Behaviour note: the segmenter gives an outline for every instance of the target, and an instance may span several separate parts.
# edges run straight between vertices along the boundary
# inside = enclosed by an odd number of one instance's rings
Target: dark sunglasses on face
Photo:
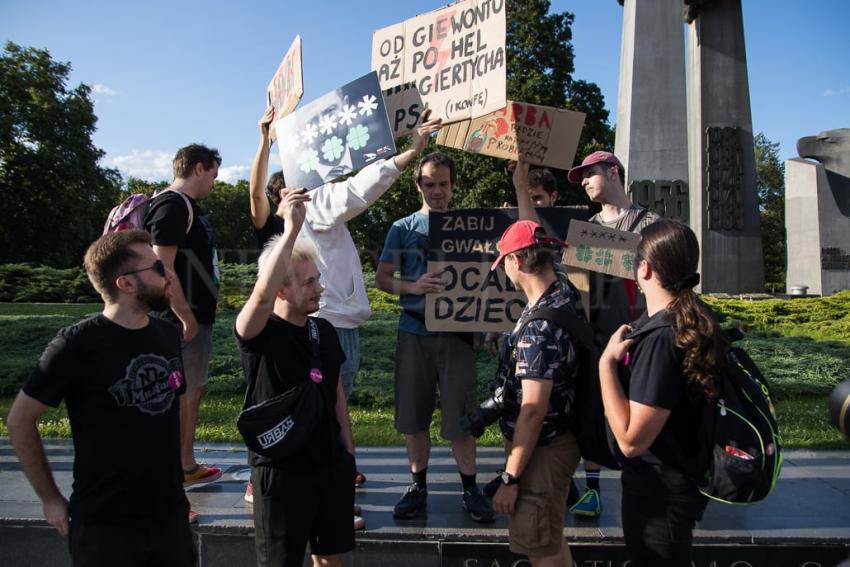
[[[126,272],[120,275],[124,276],[149,270],[153,270],[161,276],[164,277],[166,276],[166,272],[165,267],[161,260],[157,259],[154,264],[148,267],[136,270]]]

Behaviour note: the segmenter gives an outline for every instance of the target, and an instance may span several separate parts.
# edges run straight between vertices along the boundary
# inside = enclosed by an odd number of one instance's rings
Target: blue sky
[[[72,63],[71,86],[83,81],[93,87],[98,128],[93,140],[107,155],[103,163],[133,175],[153,180],[170,178],[170,159],[177,148],[195,141],[219,147],[224,159],[221,177],[229,182],[247,175],[257,142],[257,122],[265,105],[265,88],[296,33],[303,37],[304,103],[369,71],[372,31],[443,5],[423,0],[376,0],[359,4],[341,1],[277,2],[74,0],[6,0],[0,3],[0,38],[23,45],[49,49],[54,59]],[[831,128],[850,127],[850,61],[846,27],[850,19],[850,3],[846,0],[744,0],[744,16],[754,130],[781,144],[780,157],[794,157],[796,139]],[[612,121],[616,114],[622,11],[616,0],[553,0],[551,10],[574,12],[575,78],[596,82],[601,87]]]

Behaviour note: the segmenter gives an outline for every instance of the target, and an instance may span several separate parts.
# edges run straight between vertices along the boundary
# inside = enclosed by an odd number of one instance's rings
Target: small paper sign
[[[452,124],[441,129],[436,140],[439,144],[473,153],[516,160],[521,152],[529,163],[567,170],[572,167],[585,119],[584,113],[535,104],[508,101],[507,106],[485,116]]]
[[[291,113],[295,109],[303,94],[302,58],[301,53],[301,36],[296,36],[274,75],[267,88],[267,105],[274,107],[276,119],[280,119]],[[275,129],[271,129],[270,137],[273,142],[276,138]]]
[[[286,186],[312,189],[359,169],[379,159],[392,157],[396,151],[376,73],[372,72],[335,90],[304,106],[297,111],[275,122],[274,126],[280,139],[279,149]]]
[[[570,246],[564,253],[562,261],[565,265],[607,274],[621,278],[634,280],[635,259],[637,247],[640,241],[640,234],[608,228],[597,224],[579,221],[575,221],[570,224],[567,237]]]

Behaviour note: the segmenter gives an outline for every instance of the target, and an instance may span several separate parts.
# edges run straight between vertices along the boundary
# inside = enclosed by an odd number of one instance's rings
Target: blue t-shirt
[[[399,269],[401,279],[405,281],[415,281],[427,271],[427,257],[429,224],[427,215],[420,212],[416,212],[394,222],[387,235],[379,261],[391,264]],[[425,295],[403,294],[400,297],[400,305],[404,309],[399,321],[399,330],[421,335],[430,335],[424,325]],[[411,316],[408,312],[417,313],[421,319]]]

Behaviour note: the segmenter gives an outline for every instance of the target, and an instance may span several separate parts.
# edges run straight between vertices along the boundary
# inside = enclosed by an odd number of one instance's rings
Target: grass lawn
[[[815,322],[806,323],[807,336],[788,335],[791,324],[784,320],[779,331],[763,330],[749,332],[743,344],[768,377],[773,387],[783,440],[786,447],[847,448],[848,444],[828,422],[827,397],[834,384],[850,376],[850,340],[841,336],[836,340],[818,330]],[[378,311],[361,330],[361,371],[350,403],[356,443],[363,446],[401,445],[403,440],[393,427],[392,394],[393,356],[395,345],[397,313]],[[98,304],[0,304],[0,339],[5,347],[0,364],[0,417],[6,417],[14,394],[28,376],[40,353],[58,329],[100,309]],[[231,331],[234,311],[222,310],[215,327],[210,386],[201,411],[198,438],[203,441],[241,441],[235,426],[235,417],[241,408],[244,384],[239,356]],[[61,408],[48,412],[40,422],[41,434],[46,437],[70,437],[66,412]],[[487,386],[495,371],[495,360],[482,350],[478,354],[479,399],[489,395]],[[745,321],[752,328],[771,329],[763,320],[747,320],[746,306],[735,305],[734,319]],[[501,445],[501,438],[496,426],[491,426],[480,442],[485,445]],[[435,444],[444,445],[436,426],[430,431]],[[713,300],[714,307],[725,314],[723,301]],[[0,420],[0,435],[8,435],[4,422]],[[836,313],[825,311],[825,315],[835,319]]]

